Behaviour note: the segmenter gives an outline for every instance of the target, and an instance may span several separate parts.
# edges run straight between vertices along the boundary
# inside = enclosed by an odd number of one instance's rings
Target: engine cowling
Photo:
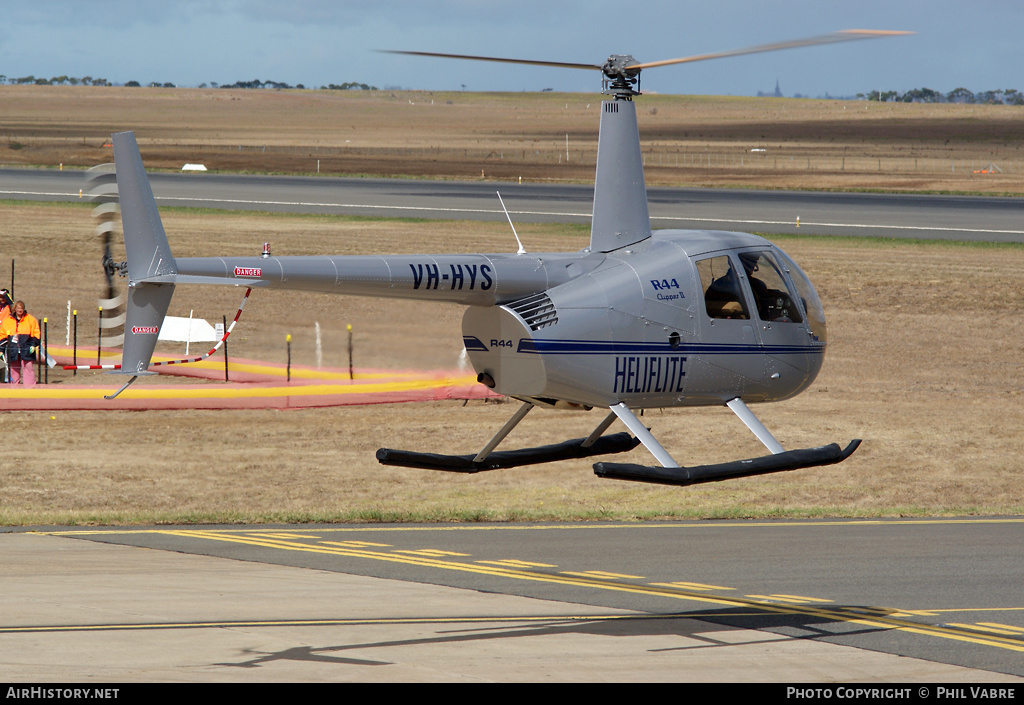
[[[547,386],[547,376],[543,356],[517,354],[517,349],[523,342],[532,340],[532,331],[528,323],[517,313],[507,306],[469,307],[463,318],[463,332],[465,348],[481,383],[501,394],[519,397],[530,397],[543,395]]]

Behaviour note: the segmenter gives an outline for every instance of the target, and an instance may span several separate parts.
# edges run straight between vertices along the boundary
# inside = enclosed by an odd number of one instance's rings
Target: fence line
[[[1024,162],[995,160],[991,158],[959,159],[902,156],[872,157],[828,156],[665,150],[647,147],[642,149],[644,167],[745,169],[776,171],[814,171],[868,173],[970,174],[986,172],[994,164],[993,173],[1017,174],[1024,173]],[[439,147],[321,147],[313,149],[298,147],[237,145],[237,151],[286,154],[306,154],[313,159],[342,158],[347,156],[416,158],[443,157],[477,161],[482,166],[494,162],[560,164],[594,167],[597,161],[597,150],[575,150],[523,148],[498,149]],[[196,150],[210,149],[213,145],[195,145]]]
[[[658,145],[642,146],[644,166],[650,168],[693,168],[742,170],[843,172],[858,173],[974,174],[989,173],[989,167],[994,164],[993,173],[1024,174],[1024,161],[1002,160],[998,158],[948,158],[909,156],[866,157],[862,156],[787,154],[785,149],[761,152],[696,150]],[[315,171],[315,160],[351,157],[444,158],[478,162],[482,167],[495,162],[530,164],[567,164],[573,166],[596,166],[597,148],[565,150],[565,146],[481,148],[464,148],[441,146],[399,147],[346,146],[228,145],[198,142],[172,145],[181,150],[183,162],[201,159],[204,153],[229,151],[309,157]],[[87,138],[48,138],[41,140],[25,140],[34,145],[83,145]]]

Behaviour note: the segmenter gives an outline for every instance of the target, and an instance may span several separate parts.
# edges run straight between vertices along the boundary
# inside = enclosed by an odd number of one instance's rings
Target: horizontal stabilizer
[[[822,447],[789,451],[757,458],[702,466],[671,468],[600,462],[594,464],[594,471],[599,477],[680,486],[684,486],[839,463],[849,457],[857,448],[861,441],[856,438],[844,450],[834,443]]]
[[[387,449],[379,449],[376,455],[380,464],[467,473],[536,464],[630,451],[641,442],[626,432],[599,437],[589,448],[582,445],[586,439],[581,438],[541,447],[494,452],[480,462],[474,462],[475,455],[456,456]]]
[[[268,280],[233,277],[204,276],[177,274],[178,273],[151,277],[141,280],[143,283],[158,284],[214,285],[226,285],[251,288],[268,286]]]

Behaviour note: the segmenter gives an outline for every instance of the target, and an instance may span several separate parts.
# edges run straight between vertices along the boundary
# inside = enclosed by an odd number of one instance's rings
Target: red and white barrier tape
[[[251,292],[251,286],[246,291],[241,303],[232,322],[223,336],[208,353],[202,356],[170,361],[163,361],[150,363],[149,367],[189,363],[201,361],[211,357],[225,342],[230,335],[239,319]],[[117,370],[121,369],[121,364],[111,364],[109,365],[64,365],[62,369],[69,370]]]

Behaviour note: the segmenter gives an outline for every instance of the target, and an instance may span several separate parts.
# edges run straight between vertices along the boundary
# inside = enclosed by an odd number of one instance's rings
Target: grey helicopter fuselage
[[[463,343],[480,380],[499,393],[547,406],[606,406],[623,401],[633,408],[720,405],[737,396],[755,402],[787,399],[809,386],[821,367],[826,340],[823,312],[809,280],[782,250],[759,236],[736,232],[662,230],[641,241],[612,252],[494,254],[196,258],[177,258],[177,282],[188,282],[190,277],[234,279],[264,287],[445,302],[469,306],[463,318]],[[772,302],[762,301],[766,287]],[[768,277],[768,285],[753,286]]]

